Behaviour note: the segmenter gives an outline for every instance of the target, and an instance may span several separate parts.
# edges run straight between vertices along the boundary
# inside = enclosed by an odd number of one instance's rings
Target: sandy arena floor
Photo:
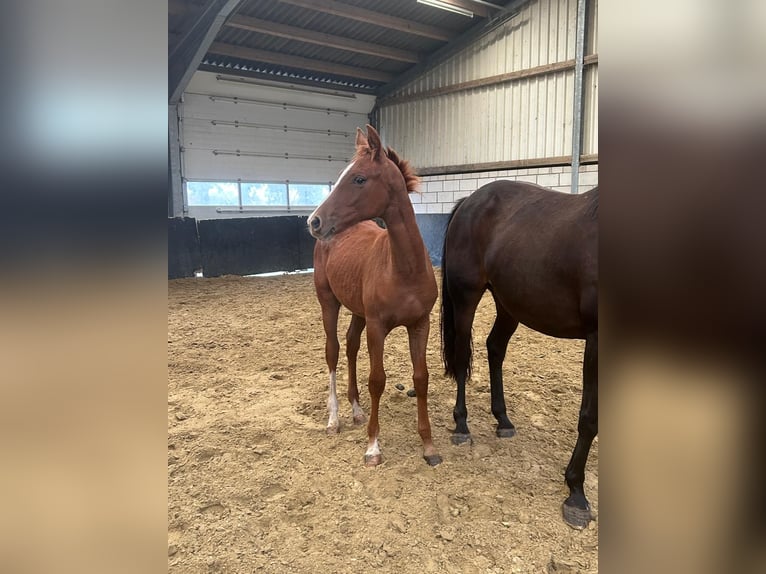
[[[261,278],[184,279],[168,282],[168,560],[170,573],[224,572],[359,573],[370,567],[387,572],[406,573],[598,572],[598,524],[578,533],[561,519],[561,504],[568,493],[562,475],[574,445],[581,390],[581,355],[585,342],[551,339],[520,326],[512,339],[505,364],[505,393],[510,417],[519,432],[513,439],[499,439],[494,435],[495,418],[491,415],[485,340],[494,319],[494,307],[487,293],[476,314],[474,373],[466,391],[473,446],[450,445],[455,385],[441,374],[437,305],[434,309],[428,355],[430,373],[429,408],[435,443],[445,461],[434,469],[425,464],[416,425],[416,401],[394,387],[398,382],[411,389],[411,369],[405,329],[394,330],[386,341],[387,383],[380,409],[382,466],[365,468],[366,428],[354,426],[345,396],[345,332],[351,315],[342,309],[339,331],[342,346],[338,374],[342,432],[336,436],[325,435],[327,387],[323,332],[311,274]],[[596,515],[598,511],[598,442],[596,438],[586,468],[586,491]],[[366,380],[369,365],[364,340],[359,355],[361,406],[370,414]]]

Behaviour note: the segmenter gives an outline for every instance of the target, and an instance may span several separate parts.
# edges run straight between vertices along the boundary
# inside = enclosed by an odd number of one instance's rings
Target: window
[[[331,190],[331,184],[310,183],[274,182],[214,182],[186,181],[187,205],[193,206],[233,207],[238,209],[249,208],[263,208],[267,210],[290,211],[294,208],[301,211],[317,206],[328,196]],[[233,211],[229,209],[224,211]]]
[[[289,200],[291,206],[317,206],[330,194],[330,184],[289,184]]]
[[[242,194],[242,206],[287,206],[287,185],[282,183],[243,183],[241,184]]]
[[[239,206],[239,191],[237,182],[187,182],[186,188],[189,206]]]

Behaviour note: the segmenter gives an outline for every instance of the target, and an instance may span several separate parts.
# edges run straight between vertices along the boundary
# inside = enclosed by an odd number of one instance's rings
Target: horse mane
[[[398,168],[403,175],[408,193],[420,193],[419,187],[420,179],[408,161],[400,158],[396,152],[391,147],[387,147],[384,151],[386,155]],[[357,149],[354,160],[360,159],[362,157],[371,154],[371,149],[367,146],[363,146]]]
[[[395,164],[397,165],[403,176],[406,184],[406,188],[409,193],[416,192],[420,193],[419,188],[420,179],[408,161],[400,158],[396,152],[390,147],[386,147],[386,156]]]

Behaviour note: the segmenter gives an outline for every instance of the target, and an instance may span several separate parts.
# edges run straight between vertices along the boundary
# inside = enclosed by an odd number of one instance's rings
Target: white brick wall
[[[453,180],[444,181],[443,184],[443,191],[456,191],[460,189],[459,186],[459,181],[453,179]]]
[[[534,183],[568,194],[571,186],[571,167],[567,166],[558,167],[533,168],[464,174],[455,174],[436,176],[425,176],[421,178],[421,194],[414,193],[410,195],[416,213],[449,213],[457,200],[467,196],[480,187],[497,180],[504,179]],[[583,193],[598,185],[598,164],[581,166],[579,177],[579,192]]]
[[[454,192],[447,191],[445,192],[439,192],[437,195],[437,201],[440,203],[454,203]]]
[[[434,203],[438,201],[438,194],[435,192],[426,192],[422,194],[422,203]]]
[[[592,187],[598,184],[598,172],[581,172],[579,175],[579,187],[588,186]]]
[[[554,174],[545,174],[537,176],[536,184],[546,187],[551,187],[559,185],[559,174],[558,173]]]

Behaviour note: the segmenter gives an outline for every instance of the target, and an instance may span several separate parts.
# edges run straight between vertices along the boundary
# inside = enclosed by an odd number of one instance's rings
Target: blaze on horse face
[[[324,240],[362,221],[382,216],[384,211],[390,202],[390,194],[398,186],[402,186],[402,174],[388,157],[382,147],[379,135],[372,126],[367,125],[367,136],[357,127],[356,144],[356,153],[352,162],[344,169],[330,194],[308,218],[309,231],[317,239]]]

